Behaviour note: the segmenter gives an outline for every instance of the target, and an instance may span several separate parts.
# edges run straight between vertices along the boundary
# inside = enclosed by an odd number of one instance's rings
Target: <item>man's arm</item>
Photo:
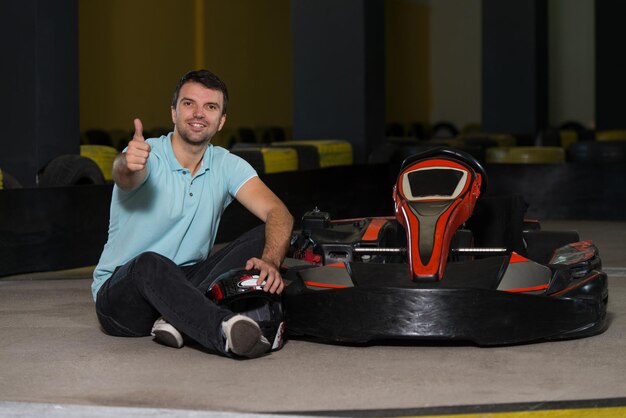
[[[265,246],[261,258],[251,258],[246,264],[245,269],[255,268],[260,270],[259,283],[265,280],[266,284],[264,290],[273,293],[281,293],[284,288],[284,284],[280,275],[279,269],[288,249],[293,225],[293,218],[284,204],[258,177],[253,177],[242,186],[236,195],[236,199],[252,213],[265,223]]]
[[[129,143],[126,151],[117,156],[113,164],[112,177],[118,187],[125,191],[130,191],[141,185],[147,174],[147,163],[151,148],[149,144],[145,142],[143,135],[143,128],[140,119],[134,119],[135,132],[133,138]]]

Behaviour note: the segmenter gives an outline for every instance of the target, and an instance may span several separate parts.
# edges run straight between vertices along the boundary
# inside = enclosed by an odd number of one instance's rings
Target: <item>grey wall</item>
[[[595,75],[595,43],[594,0],[550,0],[548,3],[549,9],[549,119],[551,125],[556,126],[566,121],[573,120],[579,121],[590,127],[595,126],[595,89],[594,85]]]
[[[355,162],[364,163],[375,144],[383,140],[385,119],[384,106],[384,10],[382,0],[324,0],[306,1],[292,0],[294,95],[294,114],[293,133],[295,139],[344,139],[353,143]]]
[[[431,122],[445,120],[452,121],[459,127],[469,123],[480,123],[481,119],[481,13],[481,0],[435,0],[430,2],[431,10],[431,83],[432,89]]]
[[[481,53],[481,0],[433,0],[429,2],[431,9],[431,72],[432,76],[431,123],[443,119],[454,121],[459,126],[481,120]],[[555,126],[567,120],[577,120],[591,127],[595,125],[595,31],[594,0],[549,0],[548,17],[549,124]]]

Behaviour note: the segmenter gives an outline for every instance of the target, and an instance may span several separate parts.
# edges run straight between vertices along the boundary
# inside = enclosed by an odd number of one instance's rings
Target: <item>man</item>
[[[221,273],[236,268],[259,269],[258,284],[267,292],[281,294],[284,286],[279,270],[289,244],[293,220],[286,207],[259,178],[248,163],[224,149],[210,144],[212,137],[225,125],[228,100],[226,85],[216,76],[205,69],[184,74],[175,89],[171,110],[174,129],[170,135],[144,140],[141,120],[134,119],[135,133],[126,150],[117,157],[113,166],[114,185],[110,214],[109,237],[95,271],[92,289],[97,315],[104,332],[118,336],[154,336],[158,342],[179,348],[183,345],[183,335],[218,353],[229,356],[258,357],[269,350],[270,345],[255,321],[243,315],[237,315],[204,297],[208,284]],[[266,225],[252,230],[209,257],[222,212],[234,197]]]

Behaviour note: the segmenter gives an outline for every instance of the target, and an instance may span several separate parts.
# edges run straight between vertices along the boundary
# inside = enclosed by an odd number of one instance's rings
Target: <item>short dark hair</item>
[[[172,107],[175,108],[179,97],[180,90],[185,83],[190,82],[196,82],[201,84],[210,89],[214,90],[221,91],[223,95],[223,105],[222,114],[226,114],[228,99],[228,93],[226,85],[220,78],[209,70],[202,69],[200,70],[195,70],[187,72],[179,81],[175,89],[172,102]]]

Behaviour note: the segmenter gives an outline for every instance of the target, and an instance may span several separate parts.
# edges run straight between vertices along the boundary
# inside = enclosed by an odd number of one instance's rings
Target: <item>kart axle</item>
[[[508,249],[501,247],[487,247],[485,248],[458,248],[452,249],[452,252],[459,254],[483,254],[506,253]],[[401,248],[389,247],[385,248],[381,247],[357,247],[353,249],[353,253],[368,254],[393,253],[406,253],[406,248]]]
[[[501,247],[488,247],[484,248],[454,248],[451,250],[453,253],[464,254],[485,254],[502,253],[506,253],[508,249]]]
[[[407,248],[396,248],[390,247],[386,248],[376,247],[357,247],[353,249],[353,253],[369,254],[384,253],[405,253]]]

